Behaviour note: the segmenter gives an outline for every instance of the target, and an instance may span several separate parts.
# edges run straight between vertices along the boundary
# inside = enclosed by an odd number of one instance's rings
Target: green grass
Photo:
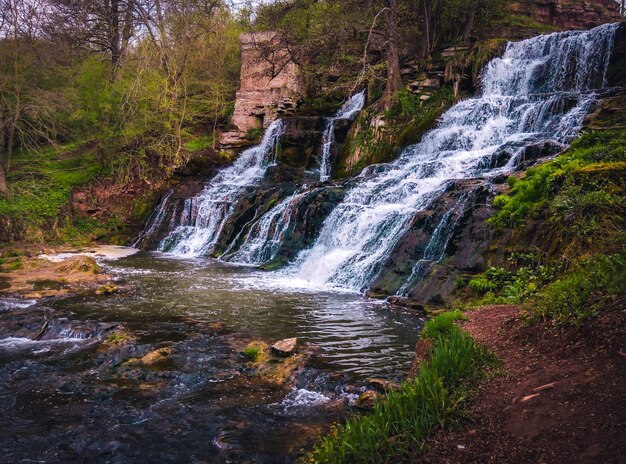
[[[7,198],[0,198],[0,214],[18,218],[28,223],[38,223],[42,220],[58,217],[61,209],[67,202],[73,188],[85,185],[95,177],[101,174],[103,169],[93,150],[77,150],[76,145],[72,144],[58,149],[50,149],[35,153],[20,153],[14,160],[14,168],[9,172],[8,181],[11,196]]]
[[[334,426],[329,435],[323,438],[306,458],[306,462],[341,464],[414,462],[415,455],[423,450],[428,436],[435,428],[445,426],[459,417],[468,394],[463,382],[477,376],[486,365],[494,361],[485,348],[475,343],[471,337],[454,323],[462,315],[458,312],[442,314],[427,322],[422,333],[424,337],[432,339],[433,343],[428,359],[423,362],[415,379],[406,381],[396,390],[391,391],[384,400],[376,404],[373,413],[353,417],[344,425]]]
[[[197,152],[205,150],[212,148],[213,144],[213,135],[211,134],[209,135],[196,137],[190,140],[183,145],[185,149],[191,152]]]
[[[552,320],[560,325],[577,325],[584,320],[595,315],[600,311],[611,307],[617,301],[622,300],[626,294],[626,251],[612,255],[598,255],[580,262],[572,269],[564,273],[560,277],[544,287],[526,308],[530,321],[547,320]],[[621,310],[622,306],[618,304],[615,308]]]
[[[557,213],[562,209],[559,203],[567,205],[576,206],[571,199],[573,193],[578,194],[578,206],[587,211],[589,218],[597,216],[589,205],[594,202],[602,207],[602,212],[607,207],[611,209],[617,206],[623,209],[624,177],[626,170],[626,129],[615,129],[603,131],[589,131],[576,140],[566,152],[553,160],[528,169],[523,178],[509,177],[510,190],[509,194],[497,196],[494,200],[494,206],[499,209],[498,213],[490,220],[491,224],[499,228],[515,226],[525,223],[529,219],[538,218],[552,206],[552,212]],[[558,200],[551,204],[554,199]]]

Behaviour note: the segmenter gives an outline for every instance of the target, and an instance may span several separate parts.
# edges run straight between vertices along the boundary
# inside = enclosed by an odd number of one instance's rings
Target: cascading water
[[[322,154],[320,164],[320,181],[324,182],[330,179],[331,157],[332,148],[334,144],[335,136],[334,134],[337,121],[343,119],[350,120],[354,119],[361,110],[365,102],[365,89],[349,98],[333,117],[327,119],[322,141]]]
[[[260,218],[250,229],[245,241],[235,253],[231,254],[225,253],[221,258],[228,261],[244,264],[256,265],[260,265],[272,260],[275,256],[282,242],[283,235],[289,228],[292,223],[292,219],[293,211],[303,196],[303,194],[294,194],[276,205]]]
[[[296,193],[278,203],[253,224],[246,236],[244,242],[235,253],[226,252],[219,258],[227,261],[251,265],[260,265],[268,262],[275,258],[284,236],[294,224],[293,216],[296,208],[306,195],[303,193]],[[322,139],[322,153],[320,165],[320,181],[327,181],[330,177],[330,160],[332,148],[334,141],[334,131],[338,120],[353,120],[363,107],[365,100],[365,91],[363,90],[348,99],[332,118],[328,118]],[[233,242],[237,242],[238,236]]]
[[[147,222],[147,224],[138,237],[132,242],[131,247],[139,247],[154,234],[158,231],[167,214],[170,202],[174,190],[169,190],[162,198],[159,204],[150,217]]]
[[[276,147],[284,127],[282,120],[276,120],[270,124],[260,144],[244,151],[233,165],[220,171],[200,193],[194,197],[186,200],[181,212],[171,219],[175,226],[170,228],[169,235],[161,241],[158,247],[159,251],[190,257],[203,255],[211,251],[212,247],[219,237],[220,232],[225,222],[233,212],[233,205],[248,188],[256,186],[263,177],[268,167],[275,163]]]
[[[617,24],[602,26],[586,32],[573,31],[542,36],[516,43],[509,43],[503,56],[489,62],[482,76],[483,92],[481,96],[459,102],[444,114],[438,127],[426,134],[421,143],[407,148],[394,163],[364,170],[358,183],[326,219],[314,247],[302,252],[286,272],[292,278],[315,285],[328,285],[357,290],[365,290],[377,275],[417,211],[427,209],[433,200],[444,191],[450,180],[490,175],[513,168],[525,145],[551,140],[566,144],[579,132],[584,117],[596,100],[596,90],[603,87],[614,36]],[[504,167],[491,167],[494,156],[506,151],[513,153]],[[441,257],[424,257],[429,261]]]
[[[402,296],[407,296],[411,289],[418,285],[423,279],[435,263],[439,261],[444,257],[447,246],[454,233],[454,229],[458,221],[463,214],[466,204],[470,195],[467,194],[462,196],[456,204],[444,214],[434,230],[421,258],[415,264],[408,278],[396,294]]]

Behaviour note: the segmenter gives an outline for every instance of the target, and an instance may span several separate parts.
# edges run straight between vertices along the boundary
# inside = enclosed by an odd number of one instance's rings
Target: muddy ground
[[[429,442],[429,447],[421,461],[427,463],[621,463],[626,455],[626,313],[622,310],[604,312],[579,327],[557,328],[548,323],[526,326],[520,318],[520,306],[485,306],[468,314],[470,319],[464,326],[476,339],[486,345],[502,359],[503,373],[480,387],[471,400],[466,418],[452,430],[440,430]]]

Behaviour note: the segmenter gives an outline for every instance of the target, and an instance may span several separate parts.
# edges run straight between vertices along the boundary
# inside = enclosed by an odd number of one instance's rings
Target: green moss
[[[539,22],[530,16],[521,14],[508,14],[496,22],[497,25],[517,29],[526,29],[530,31],[538,33],[538,34],[543,33],[555,32],[560,29],[556,26]]]
[[[124,344],[125,342],[129,340],[129,337],[127,333],[122,331],[114,331],[107,336],[106,342],[111,345],[116,346]]]
[[[255,362],[253,361],[255,361],[259,358],[261,351],[260,347],[254,346],[247,346],[241,353],[242,357],[249,361]]]
[[[510,187],[509,194],[498,196],[494,199],[494,205],[499,211],[489,222],[498,228],[520,226],[530,219],[552,218],[555,227],[561,219],[568,219],[560,225],[572,228],[585,229],[593,223],[598,224],[623,220],[624,196],[624,176],[626,164],[626,129],[611,129],[603,131],[592,130],[584,134],[572,144],[566,152],[555,159],[527,170],[523,178],[510,177],[508,182]],[[618,213],[621,219],[614,216]]]
[[[370,164],[390,162],[395,158],[401,147],[419,142],[424,133],[433,127],[440,115],[455,101],[451,88],[443,88],[429,94],[427,100],[420,100],[421,94],[413,94],[404,89],[398,93],[394,102],[385,114],[380,114],[372,107],[361,112],[352,127],[346,141],[341,148],[337,163],[337,177],[346,177],[354,175]],[[372,121],[376,118],[382,119],[384,125],[376,129],[372,129]]]
[[[212,148],[213,144],[213,134],[195,137],[185,143],[184,146],[185,149],[191,152],[197,152],[205,150]]]

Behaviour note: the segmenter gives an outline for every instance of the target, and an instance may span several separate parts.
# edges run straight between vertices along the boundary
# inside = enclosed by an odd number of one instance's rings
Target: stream
[[[332,421],[345,417],[368,376],[398,381],[409,371],[422,319],[356,293],[298,287],[254,268],[231,265],[207,258],[175,259],[160,253],[140,253],[101,264],[129,289],[110,296],[80,296],[40,302],[3,299],[0,306],[0,406],[3,410],[2,453],[9,462],[80,460],[103,462],[293,462]],[[310,357],[287,387],[260,380],[241,358],[238,348],[255,339],[271,342],[294,335]],[[164,365],[141,367],[125,364],[128,360],[160,347],[170,347],[172,354]],[[108,336],[122,327],[132,340],[114,349],[102,349]],[[36,341],[30,340],[39,331],[44,317],[50,322],[44,336]]]

